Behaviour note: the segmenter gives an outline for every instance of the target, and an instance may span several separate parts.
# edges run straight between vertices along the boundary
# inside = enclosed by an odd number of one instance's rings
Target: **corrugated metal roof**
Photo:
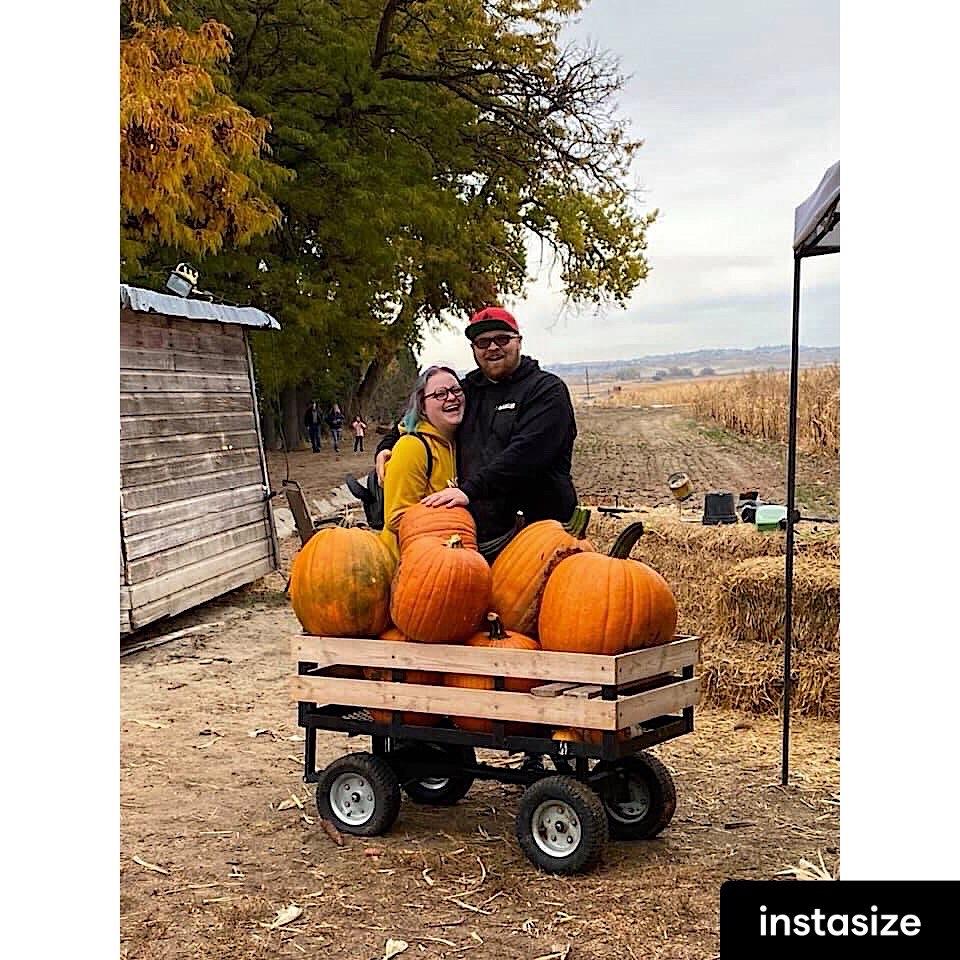
[[[277,320],[260,309],[252,307],[236,307],[195,299],[190,299],[127,285],[120,284],[120,306],[142,313],[154,313],[194,320],[236,324],[248,327],[260,328],[281,329]]]

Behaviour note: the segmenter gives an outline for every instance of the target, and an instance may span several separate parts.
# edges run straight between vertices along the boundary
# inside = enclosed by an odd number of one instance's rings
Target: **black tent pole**
[[[791,685],[792,620],[795,486],[796,466],[798,383],[800,278],[801,256],[797,251],[794,261],[792,338],[790,380],[787,484],[787,493],[785,593],[783,702],[783,732],[781,784],[787,785],[789,773],[789,733]]]

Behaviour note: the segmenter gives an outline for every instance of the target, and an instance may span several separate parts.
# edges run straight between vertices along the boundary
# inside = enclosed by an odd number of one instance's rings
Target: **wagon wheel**
[[[318,810],[321,816],[334,824],[340,831],[359,836],[376,836],[390,829],[399,814],[401,800],[399,784],[395,773],[385,760],[364,752],[357,752],[338,759],[326,767],[318,781],[316,796]]]
[[[477,763],[474,747],[424,742],[407,744],[392,754],[391,761],[404,791],[410,799],[419,804],[438,806],[454,805],[465,796],[473,784],[475,778],[467,774],[438,776],[414,780],[407,779],[404,772],[406,764],[412,760],[420,764],[429,764],[432,759],[464,767],[471,767]]]
[[[590,787],[570,776],[558,775],[546,777],[529,786],[522,795],[517,813],[516,828],[518,840],[526,856],[537,866],[551,873],[572,874],[591,868],[599,862],[608,836],[608,825],[601,800]]]
[[[610,836],[617,839],[638,840],[653,838],[669,824],[675,812],[677,801],[675,785],[670,772],[660,760],[648,753],[640,753],[613,763],[602,761],[595,767],[593,773],[610,771],[611,775],[604,778],[598,786],[609,823]]]

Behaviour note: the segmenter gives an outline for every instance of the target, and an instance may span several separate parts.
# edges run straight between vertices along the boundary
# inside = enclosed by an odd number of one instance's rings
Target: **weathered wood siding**
[[[184,320],[120,310],[121,632],[129,632],[163,616],[172,615],[258,578],[277,568],[276,543],[269,504],[264,499],[267,482],[244,327],[227,324]]]

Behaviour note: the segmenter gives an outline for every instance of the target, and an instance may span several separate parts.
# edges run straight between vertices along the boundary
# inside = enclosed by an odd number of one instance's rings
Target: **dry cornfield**
[[[635,405],[650,406],[659,404],[686,405],[698,417],[712,420],[726,429],[746,436],[786,442],[788,427],[789,375],[785,372],[753,372],[741,375],[719,377],[694,382],[688,381],[645,384],[611,393],[603,403],[611,405]],[[801,449],[839,454],[839,426],[840,371],[838,365],[800,371],[798,398],[798,442]]]

